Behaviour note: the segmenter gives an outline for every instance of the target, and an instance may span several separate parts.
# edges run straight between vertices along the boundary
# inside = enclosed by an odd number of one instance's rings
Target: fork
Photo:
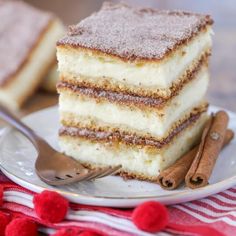
[[[0,116],[4,121],[17,130],[29,139],[37,150],[38,154],[35,164],[35,169],[37,174],[41,180],[50,185],[57,186],[65,185],[77,182],[88,180],[92,180],[100,178],[114,174],[121,168],[121,165],[116,166],[112,167],[111,166],[90,170],[86,168],[81,164],[77,161],[72,158],[61,153],[55,150],[41,137],[35,133],[32,129],[27,126],[18,118],[7,109],[7,108],[0,104]]]

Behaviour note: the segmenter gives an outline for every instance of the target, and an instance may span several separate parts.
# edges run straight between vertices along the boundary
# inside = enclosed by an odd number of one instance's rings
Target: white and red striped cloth
[[[136,228],[131,219],[131,215],[132,209],[117,209],[102,207],[97,207],[74,204],[70,204],[70,209],[64,221],[56,224],[46,224],[40,220],[34,211],[32,201],[34,193],[23,188],[10,181],[0,172],[0,186],[4,187],[3,198],[4,202],[0,210],[9,212],[13,215],[18,216],[24,215],[32,219],[41,225],[40,230],[49,234],[53,233],[57,229],[68,227],[77,227],[83,229],[91,229],[96,231],[102,235],[119,236],[131,236],[135,235],[146,236],[152,236],[152,234],[142,231]],[[160,232],[154,235],[162,236],[167,235],[213,235],[208,232],[209,227],[216,229],[223,235],[230,236],[236,235],[236,187],[201,200],[194,201],[187,203],[170,206],[168,207],[170,219],[169,218],[170,225],[175,225],[175,230],[173,230],[171,226],[166,228],[165,232]]]

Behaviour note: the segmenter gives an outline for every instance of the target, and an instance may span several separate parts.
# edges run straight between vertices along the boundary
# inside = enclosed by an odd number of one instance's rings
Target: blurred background
[[[221,1],[217,0],[141,0],[127,0],[126,3],[136,6],[142,6],[153,7],[161,9],[178,9],[210,14],[213,18],[215,22],[213,27],[215,33],[213,40],[214,45],[210,68],[211,72],[211,81],[208,96],[211,103],[217,105],[236,111],[236,32],[236,0],[230,0]],[[25,1],[37,7],[54,12],[57,16],[61,18],[65,25],[75,24],[93,12],[99,9],[102,4],[103,0],[50,0],[52,1],[44,0],[27,0]],[[45,102],[46,105],[51,105],[56,102],[55,95],[50,95]],[[29,108],[35,101],[33,100],[28,105]],[[120,1],[112,1],[116,3]]]

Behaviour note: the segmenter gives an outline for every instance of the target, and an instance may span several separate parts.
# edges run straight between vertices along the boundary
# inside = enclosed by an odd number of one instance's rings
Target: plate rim
[[[229,178],[222,180],[216,183],[212,184],[196,189],[186,189],[179,192],[174,192],[172,189],[169,193],[161,195],[141,196],[134,197],[130,196],[129,197],[115,196],[105,196],[99,195],[99,196],[80,193],[73,193],[65,190],[57,189],[52,189],[65,196],[72,196],[78,198],[84,198],[97,201],[100,200],[121,200],[119,201],[130,200],[137,201],[154,199],[158,200],[166,198],[181,198],[181,196],[184,196],[198,192],[199,193],[195,195],[204,195],[204,192],[208,196],[207,192],[212,192],[212,194],[222,191],[231,187],[236,184],[236,174]],[[45,187],[38,184],[31,183],[12,173],[0,164],[0,168],[5,175],[10,179],[13,175],[14,179],[18,179],[17,184],[21,185],[19,181],[24,183],[24,188],[28,188],[25,185],[30,185],[35,187],[33,188],[42,191],[48,189],[52,190],[51,186]],[[31,116],[37,116],[37,113],[46,112],[49,110],[57,109],[58,105],[48,107],[32,113],[22,118],[23,121],[31,118]],[[12,128],[5,127],[1,130],[0,145],[5,138],[10,132]],[[218,106],[211,105],[209,106],[211,109],[218,110],[223,109],[227,111],[230,115],[236,117],[236,113],[227,109],[222,108]]]

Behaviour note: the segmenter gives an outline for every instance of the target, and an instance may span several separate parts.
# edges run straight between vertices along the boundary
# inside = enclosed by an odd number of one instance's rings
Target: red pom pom
[[[50,236],[100,236],[100,235],[94,232],[90,231],[86,231],[80,232],[82,231],[75,228],[70,228],[68,229],[63,229],[59,230],[54,234]]]
[[[3,202],[3,186],[0,185],[0,206],[2,206]]]
[[[7,225],[5,232],[5,236],[36,236],[38,235],[37,230],[37,224],[32,221],[26,218],[17,218],[13,220]]]
[[[5,231],[6,227],[10,221],[10,216],[7,215],[2,212],[0,212],[0,236],[4,236],[5,235]]]
[[[168,213],[166,207],[158,202],[154,201],[150,201],[144,203],[140,205],[133,211],[132,215],[132,219],[135,225],[140,229],[149,232],[156,232],[160,231],[165,228],[168,222]]]
[[[98,236],[100,235],[96,233],[91,231],[83,231],[83,232],[78,235],[81,236]]]
[[[34,206],[36,213],[41,219],[47,222],[53,223],[57,223],[62,221],[66,215],[69,206],[69,202],[59,194],[56,192],[48,191],[46,190],[41,193],[35,195],[33,200]]]
[[[59,230],[54,234],[51,236],[78,236],[80,232],[80,230],[72,228],[68,228],[70,229],[63,229]]]

